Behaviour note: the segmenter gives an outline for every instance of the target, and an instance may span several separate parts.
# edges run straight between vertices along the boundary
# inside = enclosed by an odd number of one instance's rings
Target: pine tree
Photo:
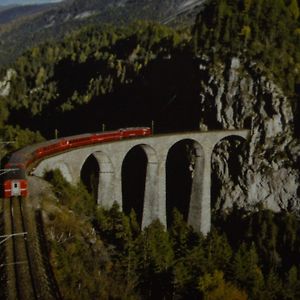
[[[204,300],[246,300],[248,299],[247,295],[244,291],[240,290],[235,286],[231,283],[225,281],[223,272],[217,270],[212,274],[206,274],[200,278],[198,288],[202,294]]]
[[[289,300],[288,299],[292,300],[296,300],[300,298],[300,281],[298,277],[298,271],[296,266],[294,264],[290,269],[286,275],[284,282],[284,288],[283,299]]]
[[[289,12],[295,20],[298,20],[300,12],[298,2],[297,0],[291,0],[289,5],[288,8]]]
[[[150,226],[146,228],[136,242],[136,251],[138,258],[138,271],[140,275],[139,282],[139,286],[142,292],[143,298],[148,299],[159,299],[166,296],[171,293],[172,281],[172,271],[171,267],[173,262],[174,255],[168,234],[165,230],[164,226],[158,221],[154,221]]]
[[[256,299],[262,290],[264,286],[264,278],[261,270],[258,265],[258,256],[254,245],[253,243],[249,250],[244,242],[239,248],[237,252],[234,256],[233,261],[231,265],[231,272],[230,279],[234,282],[239,286],[243,288],[247,291],[249,295]]]
[[[173,219],[172,226],[169,231],[170,233],[170,237],[172,242],[175,255],[175,258],[180,258],[185,257],[190,250],[197,241],[196,242],[197,238],[195,233],[194,235],[192,228],[187,225],[183,218],[182,214],[175,208],[173,211]]]

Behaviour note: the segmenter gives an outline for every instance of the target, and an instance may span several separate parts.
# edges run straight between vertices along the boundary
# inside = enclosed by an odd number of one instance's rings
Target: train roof
[[[66,140],[77,139],[91,136],[97,134],[97,135],[104,134],[114,133],[122,131],[133,130],[151,129],[148,127],[129,127],[127,128],[122,128],[114,130],[108,131],[91,133],[87,133],[69,136],[63,137],[57,139],[53,139],[48,141],[42,142],[32,145],[27,146],[18,150],[13,153],[12,154],[10,158],[8,163],[21,163],[25,161],[23,160],[28,158],[26,157],[31,153],[40,148],[52,145],[64,140]]]
[[[13,152],[9,160],[9,163],[19,163],[24,157],[38,149],[44,147],[52,145],[64,140],[73,139],[83,137],[87,137],[93,135],[90,133],[85,133],[87,134],[83,134],[65,137],[60,138],[38,143],[31,145],[25,147]]]
[[[24,169],[16,168],[12,167],[8,172],[4,174],[4,177],[3,175],[4,180],[23,179],[25,178],[25,171]]]

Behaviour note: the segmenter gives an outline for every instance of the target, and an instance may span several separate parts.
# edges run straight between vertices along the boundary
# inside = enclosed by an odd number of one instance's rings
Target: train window
[[[14,188],[17,188],[18,187],[17,183],[14,183]]]

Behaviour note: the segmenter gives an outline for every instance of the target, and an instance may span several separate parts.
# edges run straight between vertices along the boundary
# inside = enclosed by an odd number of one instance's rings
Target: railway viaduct
[[[220,141],[231,136],[246,139],[251,135],[249,130],[224,130],[218,131],[176,133],[123,140],[108,143],[96,144],[69,151],[47,158],[40,162],[32,174],[38,176],[43,176],[46,171],[56,169],[60,169],[66,180],[74,184],[80,180],[81,176],[81,171],[87,159],[92,155],[97,160],[99,169],[99,179],[97,200],[98,204],[110,208],[115,201],[123,208],[122,191],[122,166],[126,157],[130,150],[138,148],[143,151],[147,158],[145,174],[144,199],[141,225],[144,227],[148,226],[153,220],[158,219],[165,225],[167,224],[166,201],[166,164],[169,151],[177,144],[181,142],[188,142],[192,145],[193,159],[193,172],[187,221],[196,231],[201,232],[205,235],[210,231],[211,223],[211,158],[214,147]]]

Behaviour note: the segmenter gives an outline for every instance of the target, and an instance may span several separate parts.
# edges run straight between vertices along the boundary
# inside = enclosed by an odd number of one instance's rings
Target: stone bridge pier
[[[35,176],[43,176],[45,172],[50,170],[59,169],[67,181],[74,184],[80,181],[82,167],[88,158],[93,155],[98,164],[99,170],[99,179],[97,201],[99,205],[109,208],[115,201],[123,208],[122,181],[122,167],[127,154],[134,148],[137,147],[143,151],[147,159],[146,167],[142,219],[142,229],[158,218],[166,227],[167,222],[166,199],[166,168],[168,156],[171,148],[178,143],[184,141],[188,141],[192,144],[193,152],[193,171],[187,221],[196,231],[201,232],[205,235],[210,231],[211,223],[211,155],[216,144],[223,139],[232,136],[241,137],[245,139],[250,135],[249,130],[229,130],[225,131],[194,132],[159,135],[118,141],[88,146],[66,152],[47,158],[40,162],[33,173]]]

